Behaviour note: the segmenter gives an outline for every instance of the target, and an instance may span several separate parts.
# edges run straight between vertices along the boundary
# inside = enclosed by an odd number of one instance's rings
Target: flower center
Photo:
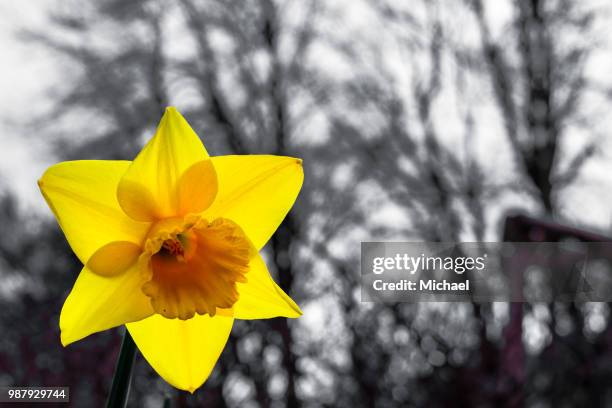
[[[163,250],[169,254],[167,255],[174,256],[178,256],[183,257],[184,255],[184,250],[182,245],[178,239],[168,239],[170,240],[165,240],[162,245],[162,250]]]
[[[211,222],[201,219],[193,223],[185,223],[180,220],[165,223],[152,230],[145,245],[145,252],[142,257],[143,266],[150,279],[142,287],[143,293],[151,298],[151,304],[156,312],[168,318],[190,319],[196,313],[214,316],[219,308],[223,309],[231,308],[238,299],[237,282],[246,282],[246,277],[252,252],[250,243],[240,228],[230,220],[219,218]]]

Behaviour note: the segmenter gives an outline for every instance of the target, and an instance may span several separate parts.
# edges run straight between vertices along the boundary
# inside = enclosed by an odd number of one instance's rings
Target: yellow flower
[[[198,137],[185,120],[174,108],[167,108],[155,135],[133,161],[73,161],[60,163],[49,168],[39,181],[40,188],[73,250],[84,266],[62,309],[60,318],[61,340],[64,346],[97,332],[125,324],[144,357],[163,378],[175,387],[193,392],[207,379],[228,339],[234,319],[260,319],[281,316],[293,318],[302,315],[299,307],[273,281],[259,253],[292,206],[302,185],[303,173],[300,159],[266,155],[254,155],[210,157]]]

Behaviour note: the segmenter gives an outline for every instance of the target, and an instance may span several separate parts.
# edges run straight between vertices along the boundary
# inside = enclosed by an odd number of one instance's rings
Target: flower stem
[[[135,359],[136,346],[128,330],[126,328],[125,331],[113,379],[111,388],[106,405],[107,408],[126,408],[129,392],[133,366]]]

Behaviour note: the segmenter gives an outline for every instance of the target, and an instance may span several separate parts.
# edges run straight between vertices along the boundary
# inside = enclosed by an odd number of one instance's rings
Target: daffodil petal
[[[153,310],[149,300],[141,291],[141,287],[146,278],[138,269],[137,263],[121,274],[113,277],[103,277],[93,272],[86,267],[83,268],[64,304],[60,317],[61,342],[64,346],[81,339],[93,333],[109,329],[130,322],[141,320],[153,314]]]
[[[142,251],[140,246],[128,241],[116,241],[105,245],[96,251],[87,262],[86,266],[93,272],[99,275],[108,277],[118,275],[124,272],[136,262]]]
[[[162,218],[175,216],[179,214],[179,206],[178,183],[181,176],[193,165],[208,158],[208,154],[199,138],[179,112],[174,108],[168,107],[162,118],[154,136],[146,145],[129,167],[120,182],[117,191],[117,197],[121,206],[127,215],[138,221],[151,221]]]
[[[196,315],[189,320],[169,319],[157,314],[146,319],[126,325],[138,348],[149,363],[162,378],[175,387],[192,393],[203,384],[212,371],[228,339],[234,320],[230,317],[220,316]]]
[[[258,250],[263,247],[283,220],[295,201],[302,185],[303,177],[302,160],[290,157],[265,155],[244,155],[240,156],[226,156],[212,157],[218,180],[219,189],[215,201],[208,210],[204,212],[204,217],[211,219],[222,217],[230,219],[239,225]]]
[[[124,213],[132,219],[137,221],[146,222],[150,222],[157,219],[159,211],[156,201],[152,194],[145,186],[138,182],[127,178],[122,178],[119,183],[117,188],[116,195],[118,201]]]
[[[237,289],[239,294],[239,298],[232,308],[234,317],[238,319],[263,319],[283,316],[284,317],[295,318],[301,316],[302,313],[299,307],[272,279],[264,262],[261,255],[257,254],[250,262],[250,269],[246,275],[247,283],[237,283]],[[221,312],[220,314],[224,315],[228,312]]]
[[[218,182],[215,170],[211,160],[207,159],[194,164],[183,173],[178,183],[179,215],[183,216],[192,213],[198,213],[207,209],[215,199],[218,189]]]
[[[127,241],[139,243],[143,240],[149,227],[148,223],[137,222],[125,215],[117,202],[116,189],[120,179],[129,166],[130,162],[124,161],[106,161],[93,160],[89,161],[70,161],[57,164],[49,168],[39,180],[39,187],[77,257],[85,264],[97,249],[112,241]]]

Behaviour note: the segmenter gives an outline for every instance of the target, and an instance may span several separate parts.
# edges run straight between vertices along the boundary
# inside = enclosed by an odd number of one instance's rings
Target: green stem
[[[129,392],[133,366],[135,359],[136,346],[132,338],[127,329],[125,331],[113,379],[111,388],[106,405],[107,408],[126,408]]]

